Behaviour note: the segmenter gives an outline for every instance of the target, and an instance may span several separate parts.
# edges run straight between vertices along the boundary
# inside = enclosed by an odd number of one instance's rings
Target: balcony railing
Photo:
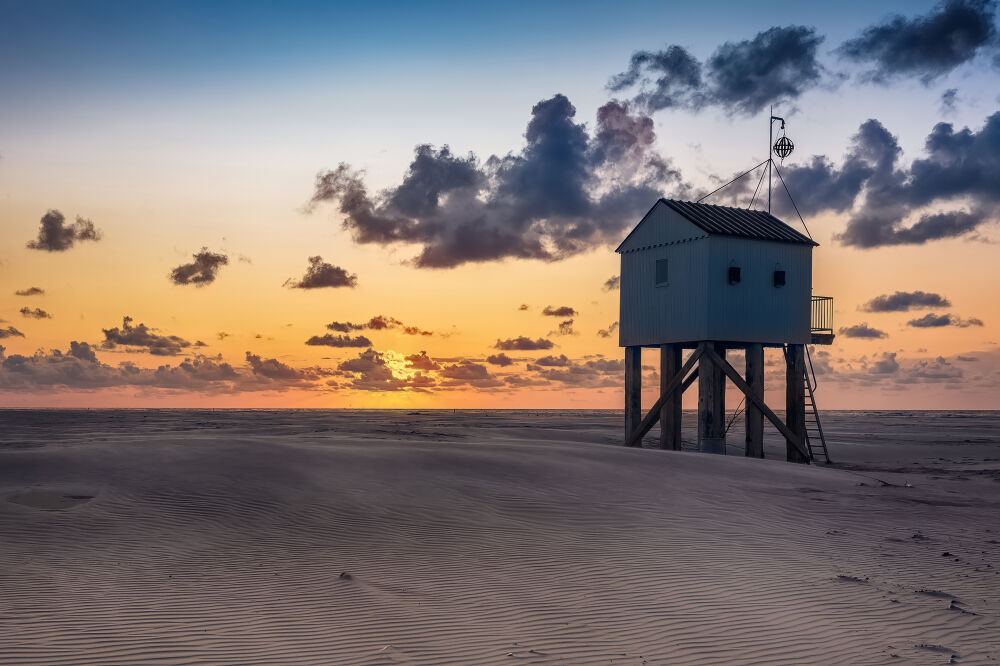
[[[833,297],[821,296],[811,296],[811,332],[816,333],[833,334]]]

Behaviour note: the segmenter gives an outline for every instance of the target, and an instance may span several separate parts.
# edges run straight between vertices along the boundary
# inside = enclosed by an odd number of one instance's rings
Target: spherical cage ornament
[[[779,158],[784,159],[794,151],[794,143],[786,136],[782,136],[774,143],[773,147],[774,153],[779,156]]]

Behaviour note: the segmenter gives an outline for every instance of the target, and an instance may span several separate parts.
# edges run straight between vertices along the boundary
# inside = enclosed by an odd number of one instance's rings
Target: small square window
[[[741,282],[741,268],[737,266],[730,266],[728,270],[728,281],[730,285],[737,284]]]
[[[667,285],[669,276],[668,269],[668,259],[658,259],[655,264],[655,286]]]
[[[786,285],[786,272],[783,270],[775,270],[773,276],[773,283],[774,287],[782,287]]]

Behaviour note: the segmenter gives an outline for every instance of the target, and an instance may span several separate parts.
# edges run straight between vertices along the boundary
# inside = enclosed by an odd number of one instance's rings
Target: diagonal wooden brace
[[[710,347],[705,347],[704,355],[720,368],[727,376],[744,394],[749,402],[753,403],[768,419],[783,436],[794,445],[807,461],[811,458],[801,438],[787,427],[762,400],[754,394],[741,376],[728,362],[713,351]]]
[[[702,342],[684,364],[671,381],[665,388],[656,402],[640,423],[636,430],[626,440],[625,445],[630,447],[639,445],[644,437],[658,420],[662,406],[673,393],[680,388],[686,376],[705,351],[705,346]]]

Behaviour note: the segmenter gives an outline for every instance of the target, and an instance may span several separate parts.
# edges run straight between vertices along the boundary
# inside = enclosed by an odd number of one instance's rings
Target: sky
[[[1000,308],[997,297],[1000,184],[1000,53],[995,2],[685,3],[539,3],[123,2],[1,2],[0,13],[0,348],[0,407],[147,407],[622,408],[624,351],[618,347],[617,245],[659,196],[693,200],[768,157],[768,109],[785,118],[796,151],[779,166],[815,240],[813,292],[835,298],[835,343],[812,349],[821,409],[979,409],[1000,407]],[[712,199],[715,203],[749,206],[758,171]],[[768,353],[768,400],[781,406],[784,368],[777,350]],[[655,399],[657,352],[644,350],[646,405]],[[774,213],[801,230],[796,214],[776,191]]]

